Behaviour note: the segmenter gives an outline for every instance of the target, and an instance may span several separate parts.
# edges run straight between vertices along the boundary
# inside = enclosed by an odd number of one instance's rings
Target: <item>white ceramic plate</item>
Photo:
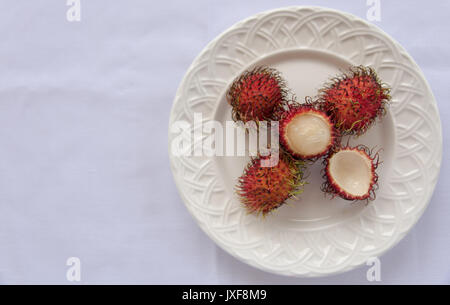
[[[418,66],[400,45],[374,25],[354,16],[334,10],[314,7],[289,7],[255,15],[233,26],[210,43],[193,62],[178,89],[172,110],[169,128],[169,151],[172,169],[177,186],[187,208],[204,231],[221,247],[235,257],[253,266],[274,273],[295,276],[321,276],[346,271],[366,262],[369,258],[379,256],[399,242],[413,226],[425,210],[436,184],[441,163],[442,143],[440,120],[434,97]],[[175,157],[171,151],[171,142],[177,135],[170,128],[177,121],[193,122],[194,113],[202,113],[203,121],[216,120],[223,123],[231,119],[230,108],[225,99],[225,93],[232,80],[244,70],[259,64],[271,65],[281,71],[289,86],[300,100],[305,96],[315,96],[319,87],[330,77],[351,65],[369,65],[375,68],[382,80],[391,85],[393,100],[387,116],[365,135],[350,142],[382,147],[381,157],[384,162],[379,169],[379,188],[376,200],[369,204],[352,204],[345,200],[325,198],[321,190],[320,161],[312,166],[308,185],[299,200],[291,202],[264,219],[247,214],[233,193],[236,179],[241,175],[248,157]]]

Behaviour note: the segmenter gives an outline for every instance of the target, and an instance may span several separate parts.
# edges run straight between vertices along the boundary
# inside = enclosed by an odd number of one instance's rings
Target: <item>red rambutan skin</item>
[[[327,153],[336,143],[338,138],[338,134],[334,126],[329,117],[326,113],[322,111],[317,109],[317,103],[307,103],[303,104],[292,104],[288,106],[288,110],[281,114],[279,120],[280,120],[279,125],[280,142],[284,149],[290,153],[294,158],[302,160],[311,160],[313,161],[327,154]],[[330,142],[326,148],[320,153],[313,155],[304,155],[297,153],[289,146],[287,138],[287,126],[291,121],[294,118],[299,115],[307,114],[308,113],[313,113],[319,115],[327,122],[330,127]]]
[[[338,196],[346,200],[353,201],[364,200],[371,201],[376,199],[375,192],[378,188],[378,176],[376,170],[379,164],[379,156],[378,152],[374,153],[367,147],[363,145],[359,145],[355,147],[346,146],[344,147],[335,147],[328,155],[324,160],[324,166],[323,175],[325,179],[321,189],[326,193],[331,194],[333,198]],[[350,194],[342,189],[335,181],[332,176],[330,172],[330,164],[329,160],[333,157],[333,155],[344,150],[348,150],[355,151],[362,154],[366,157],[371,161],[371,170],[372,176],[368,192],[361,196],[357,196]]]
[[[237,193],[249,213],[261,214],[264,216],[276,209],[285,203],[285,201],[296,194],[302,193],[298,188],[304,185],[303,178],[303,165],[297,162],[285,154],[280,152],[279,162],[275,165],[271,167],[261,167],[261,160],[270,158],[268,157],[261,157],[253,158],[247,166],[243,174],[239,179]]]
[[[273,113],[279,110],[284,103],[286,94],[285,83],[281,77],[279,72],[274,69],[266,67],[257,67],[252,70],[244,72],[234,81],[227,93],[227,98],[228,102],[232,107],[232,116],[234,121],[241,121],[245,123],[249,121],[262,121],[272,119]]]
[[[332,82],[320,91],[321,107],[328,114],[338,130],[343,134],[354,134],[361,135],[375,122],[377,118],[383,116],[386,112],[386,104],[391,98],[389,94],[390,90],[387,86],[380,81],[374,69],[370,67],[359,66],[351,68],[349,72],[333,79]]]

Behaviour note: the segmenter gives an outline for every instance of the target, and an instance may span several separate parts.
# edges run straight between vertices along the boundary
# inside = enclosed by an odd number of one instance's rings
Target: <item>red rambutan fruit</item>
[[[249,121],[253,121],[257,122],[271,119],[274,112],[278,111],[283,106],[286,95],[286,85],[279,72],[275,69],[262,66],[245,72],[235,79],[227,93],[227,98],[228,102],[232,107],[232,117],[234,121],[241,121],[245,123]]]
[[[292,104],[287,107],[289,108],[279,115],[280,142],[284,149],[297,159],[306,160],[314,160],[326,154],[335,143],[337,138],[337,133],[328,115],[317,108],[317,103],[307,103],[303,104]]]
[[[334,197],[338,196],[344,199],[353,201],[358,200],[375,200],[375,192],[378,188],[378,177],[376,170],[380,161],[378,152],[374,153],[364,145],[359,145],[355,147],[344,146],[346,147],[337,147],[333,148],[324,160],[324,165],[323,174],[325,181],[322,186],[322,191],[330,194]]]
[[[390,90],[387,85],[381,82],[373,68],[362,66],[349,68],[349,72],[343,74],[335,78],[324,88],[320,90],[321,107],[330,117],[332,121],[341,134],[352,134],[361,135],[375,122],[377,118],[383,116],[386,112],[386,106],[390,99]]]
[[[304,177],[304,172],[305,168],[303,162],[294,160],[292,157],[280,151],[278,162],[268,167],[263,167],[261,163],[264,160],[268,161],[270,157],[259,156],[251,160],[247,166],[243,174],[239,179],[237,187],[237,194],[249,213],[261,214],[264,216],[281,206],[290,198],[303,192],[302,186],[305,184]]]

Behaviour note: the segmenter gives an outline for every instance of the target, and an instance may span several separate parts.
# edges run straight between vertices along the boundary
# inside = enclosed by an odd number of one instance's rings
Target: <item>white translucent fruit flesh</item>
[[[362,196],[367,194],[369,190],[372,177],[372,167],[371,160],[365,155],[353,150],[343,150],[334,154],[329,161],[329,168],[330,174],[335,183],[344,191],[354,196]]]
[[[296,153],[305,156],[313,156],[321,153],[325,151],[330,143],[331,136],[331,130],[328,121],[320,115],[311,112],[297,115],[286,125],[286,141],[290,148]]]

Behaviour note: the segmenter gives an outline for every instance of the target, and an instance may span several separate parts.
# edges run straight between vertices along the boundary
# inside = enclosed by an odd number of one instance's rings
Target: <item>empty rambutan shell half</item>
[[[326,180],[322,186],[322,190],[335,196],[341,197],[347,200],[362,200],[375,198],[375,191],[378,186],[377,184],[378,178],[376,171],[379,161],[379,153],[373,154],[366,146],[360,145],[356,147],[351,147],[335,148],[327,157],[324,161],[325,165],[324,172],[324,176]]]
[[[260,66],[245,72],[235,79],[227,93],[227,101],[232,107],[232,117],[234,121],[241,121],[245,123],[249,121],[266,121],[272,119],[273,114],[280,110],[284,106],[287,91],[285,83],[278,71],[272,68]]]
[[[237,187],[237,194],[249,213],[261,214],[264,216],[283,205],[288,199],[302,192],[304,183],[304,172],[305,168],[303,162],[295,160],[290,156],[280,151],[278,160],[269,166],[263,166],[262,161],[264,160],[269,161],[269,157],[258,156],[250,161],[245,170],[243,175],[239,179]]]
[[[336,139],[336,132],[334,127],[328,116],[325,112],[318,110],[311,104],[290,106],[285,113],[281,115],[280,125],[280,139],[283,146],[288,152],[296,158],[303,160],[309,160],[316,159],[321,156],[325,155],[334,144]]]

